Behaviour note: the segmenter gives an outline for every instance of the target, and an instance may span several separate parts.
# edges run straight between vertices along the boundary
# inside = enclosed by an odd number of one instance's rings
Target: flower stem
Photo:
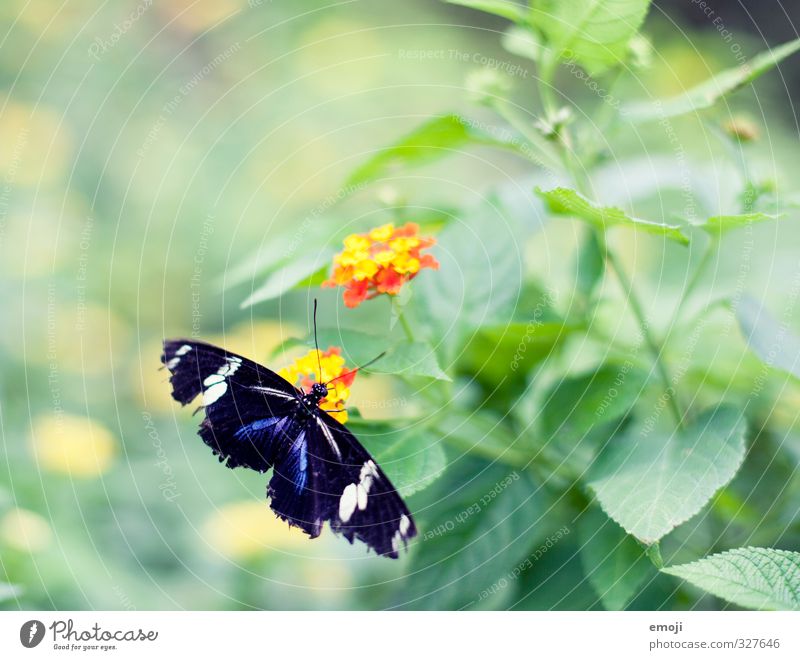
[[[659,344],[652,333],[642,305],[634,289],[631,281],[618,258],[612,251],[606,249],[605,253],[607,261],[615,273],[627,296],[631,310],[638,322],[644,340],[653,357],[656,370],[665,389],[669,406],[679,428],[683,427],[683,416],[678,405],[676,392],[663,359],[663,346]]]
[[[403,329],[407,339],[410,343],[414,343],[416,341],[413,330],[408,320],[404,314],[400,306],[397,302],[395,297],[391,297],[391,301],[393,310]]]
[[[705,251],[701,260],[687,285],[682,293],[673,315],[673,327],[680,320],[680,316],[686,304],[697,287],[706,271],[710,262],[717,252],[718,242],[716,239],[712,239]],[[668,333],[664,341],[666,342],[670,333]]]

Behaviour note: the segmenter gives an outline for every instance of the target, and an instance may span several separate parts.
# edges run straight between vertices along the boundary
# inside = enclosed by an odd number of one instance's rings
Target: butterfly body
[[[170,372],[173,398],[185,405],[200,395],[205,415],[198,432],[201,438],[228,468],[246,467],[263,473],[273,469],[267,490],[272,510],[290,524],[301,528],[313,538],[320,534],[326,522],[351,542],[357,538],[381,555],[396,558],[400,547],[417,533],[409,510],[382,470],[350,431],[320,407],[329,390],[324,383],[314,383],[308,392],[300,390],[266,367],[212,345],[191,340],[167,340],[161,360]]]

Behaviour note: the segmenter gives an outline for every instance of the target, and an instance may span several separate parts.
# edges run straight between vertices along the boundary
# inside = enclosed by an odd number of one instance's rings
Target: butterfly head
[[[326,384],[318,382],[314,382],[311,388],[310,394],[316,399],[320,401],[326,397],[328,393],[328,387]]]

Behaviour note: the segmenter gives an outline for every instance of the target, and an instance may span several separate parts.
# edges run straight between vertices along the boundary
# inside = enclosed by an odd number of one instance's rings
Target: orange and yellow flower
[[[415,277],[424,268],[439,269],[439,263],[432,255],[420,253],[435,244],[435,238],[419,236],[419,226],[410,222],[399,228],[390,223],[373,229],[366,234],[353,234],[344,239],[344,250],[335,256],[332,276],[322,286],[341,286],[345,288],[343,296],[345,304],[349,307],[356,307],[362,302],[380,294],[397,295],[405,284]]]
[[[297,387],[308,393],[315,382],[330,383],[328,395],[320,403],[320,407],[325,410],[335,410],[343,408],[350,395],[350,387],[355,379],[356,371],[347,369],[339,348],[331,347],[324,352],[313,349],[290,365],[278,371],[279,375]],[[346,422],[348,418],[347,412],[343,410],[339,412],[330,412],[332,416],[342,423]],[[322,371],[320,375],[320,366]]]

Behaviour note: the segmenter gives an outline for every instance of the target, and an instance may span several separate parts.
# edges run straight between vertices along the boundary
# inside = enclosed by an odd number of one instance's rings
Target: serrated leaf
[[[800,50],[800,38],[759,54],[743,65],[722,71],[710,79],[680,95],[670,99],[629,105],[623,108],[622,114],[632,122],[641,122],[669,118],[709,108],[721,99],[752,82],[790,56]]]
[[[767,366],[790,374],[796,378],[800,378],[800,337],[777,320],[761,303],[751,296],[744,295],[736,309],[736,315],[742,334],[754,354]]]
[[[612,66],[624,62],[629,54],[629,43],[638,32],[649,10],[650,0],[540,0],[531,7],[532,22],[544,33],[549,43],[562,57],[576,61],[592,75],[599,75]]]
[[[683,579],[718,597],[745,608],[761,610],[800,610],[800,553],[767,548],[746,547],[716,554],[691,563],[665,568],[663,572]]]
[[[348,364],[354,366],[364,364],[384,352],[387,354],[368,368],[370,373],[383,373],[407,377],[414,376],[428,377],[440,380],[450,380],[449,376],[441,369],[435,352],[431,346],[425,342],[414,342],[389,340],[387,337],[374,335],[355,330],[335,328],[319,328],[318,335],[320,347],[323,351],[330,346],[340,347]],[[313,348],[313,335],[309,335],[303,342],[308,346]]]
[[[580,552],[582,564],[587,578],[607,610],[623,610],[636,594],[638,588],[649,574],[653,573],[652,565],[648,560],[642,547],[599,509],[593,506],[582,515],[577,524],[579,537],[581,545]]]
[[[710,217],[704,223],[699,226],[707,232],[715,236],[721,236],[732,230],[764,222],[779,220],[782,216],[778,215],[774,215],[758,212],[733,215],[723,215]]]
[[[741,411],[731,406],[721,406],[704,413],[687,428],[668,433],[658,429],[648,429],[641,424],[633,424],[620,436],[610,440],[607,449],[601,454],[591,472],[589,486],[594,490],[603,510],[629,533],[648,545],[653,544],[676,527],[696,515],[718,490],[729,482],[737,472],[744,458],[746,424]]]
[[[448,480],[441,480],[426,495],[425,505],[417,517],[420,534],[398,605],[420,609],[455,609],[480,607],[481,594],[490,589],[527,557],[536,534],[540,510],[537,500],[538,487],[529,474],[470,457],[460,457],[448,466]]]
[[[518,23],[522,23],[526,22],[528,15],[527,7],[508,0],[443,0],[450,4],[459,5],[495,15]]]
[[[428,487],[443,474],[447,466],[447,459],[440,436],[435,432],[425,427],[417,425],[399,429],[385,423],[353,419],[346,424],[375,458],[394,486],[403,497],[407,497]]]
[[[549,208],[554,214],[572,216],[585,221],[599,228],[606,229],[617,226],[622,226],[640,230],[674,240],[684,245],[688,245],[689,240],[682,232],[680,226],[666,223],[641,219],[629,215],[621,209],[614,207],[604,207],[591,201],[576,191],[566,188],[558,188],[547,191],[537,188],[536,193],[547,202]]]
[[[425,122],[394,144],[380,150],[372,157],[353,172],[347,181],[346,186],[356,187],[364,185],[385,176],[396,168],[426,164],[444,157],[469,145],[492,146],[519,151],[520,147],[518,142],[500,140],[479,128],[475,123],[456,115],[445,115]]]
[[[607,364],[594,371],[561,380],[546,395],[541,412],[540,430],[547,443],[544,451],[558,462],[569,467],[574,475],[581,476],[589,466],[597,452],[617,429],[620,419],[630,412],[641,395],[647,379],[645,373],[629,364],[616,365]]]
[[[244,308],[279,297],[299,284],[319,273],[325,266],[334,253],[333,249],[328,249],[299,257],[291,261],[282,268],[268,275],[263,284],[250,294],[240,306]]]

